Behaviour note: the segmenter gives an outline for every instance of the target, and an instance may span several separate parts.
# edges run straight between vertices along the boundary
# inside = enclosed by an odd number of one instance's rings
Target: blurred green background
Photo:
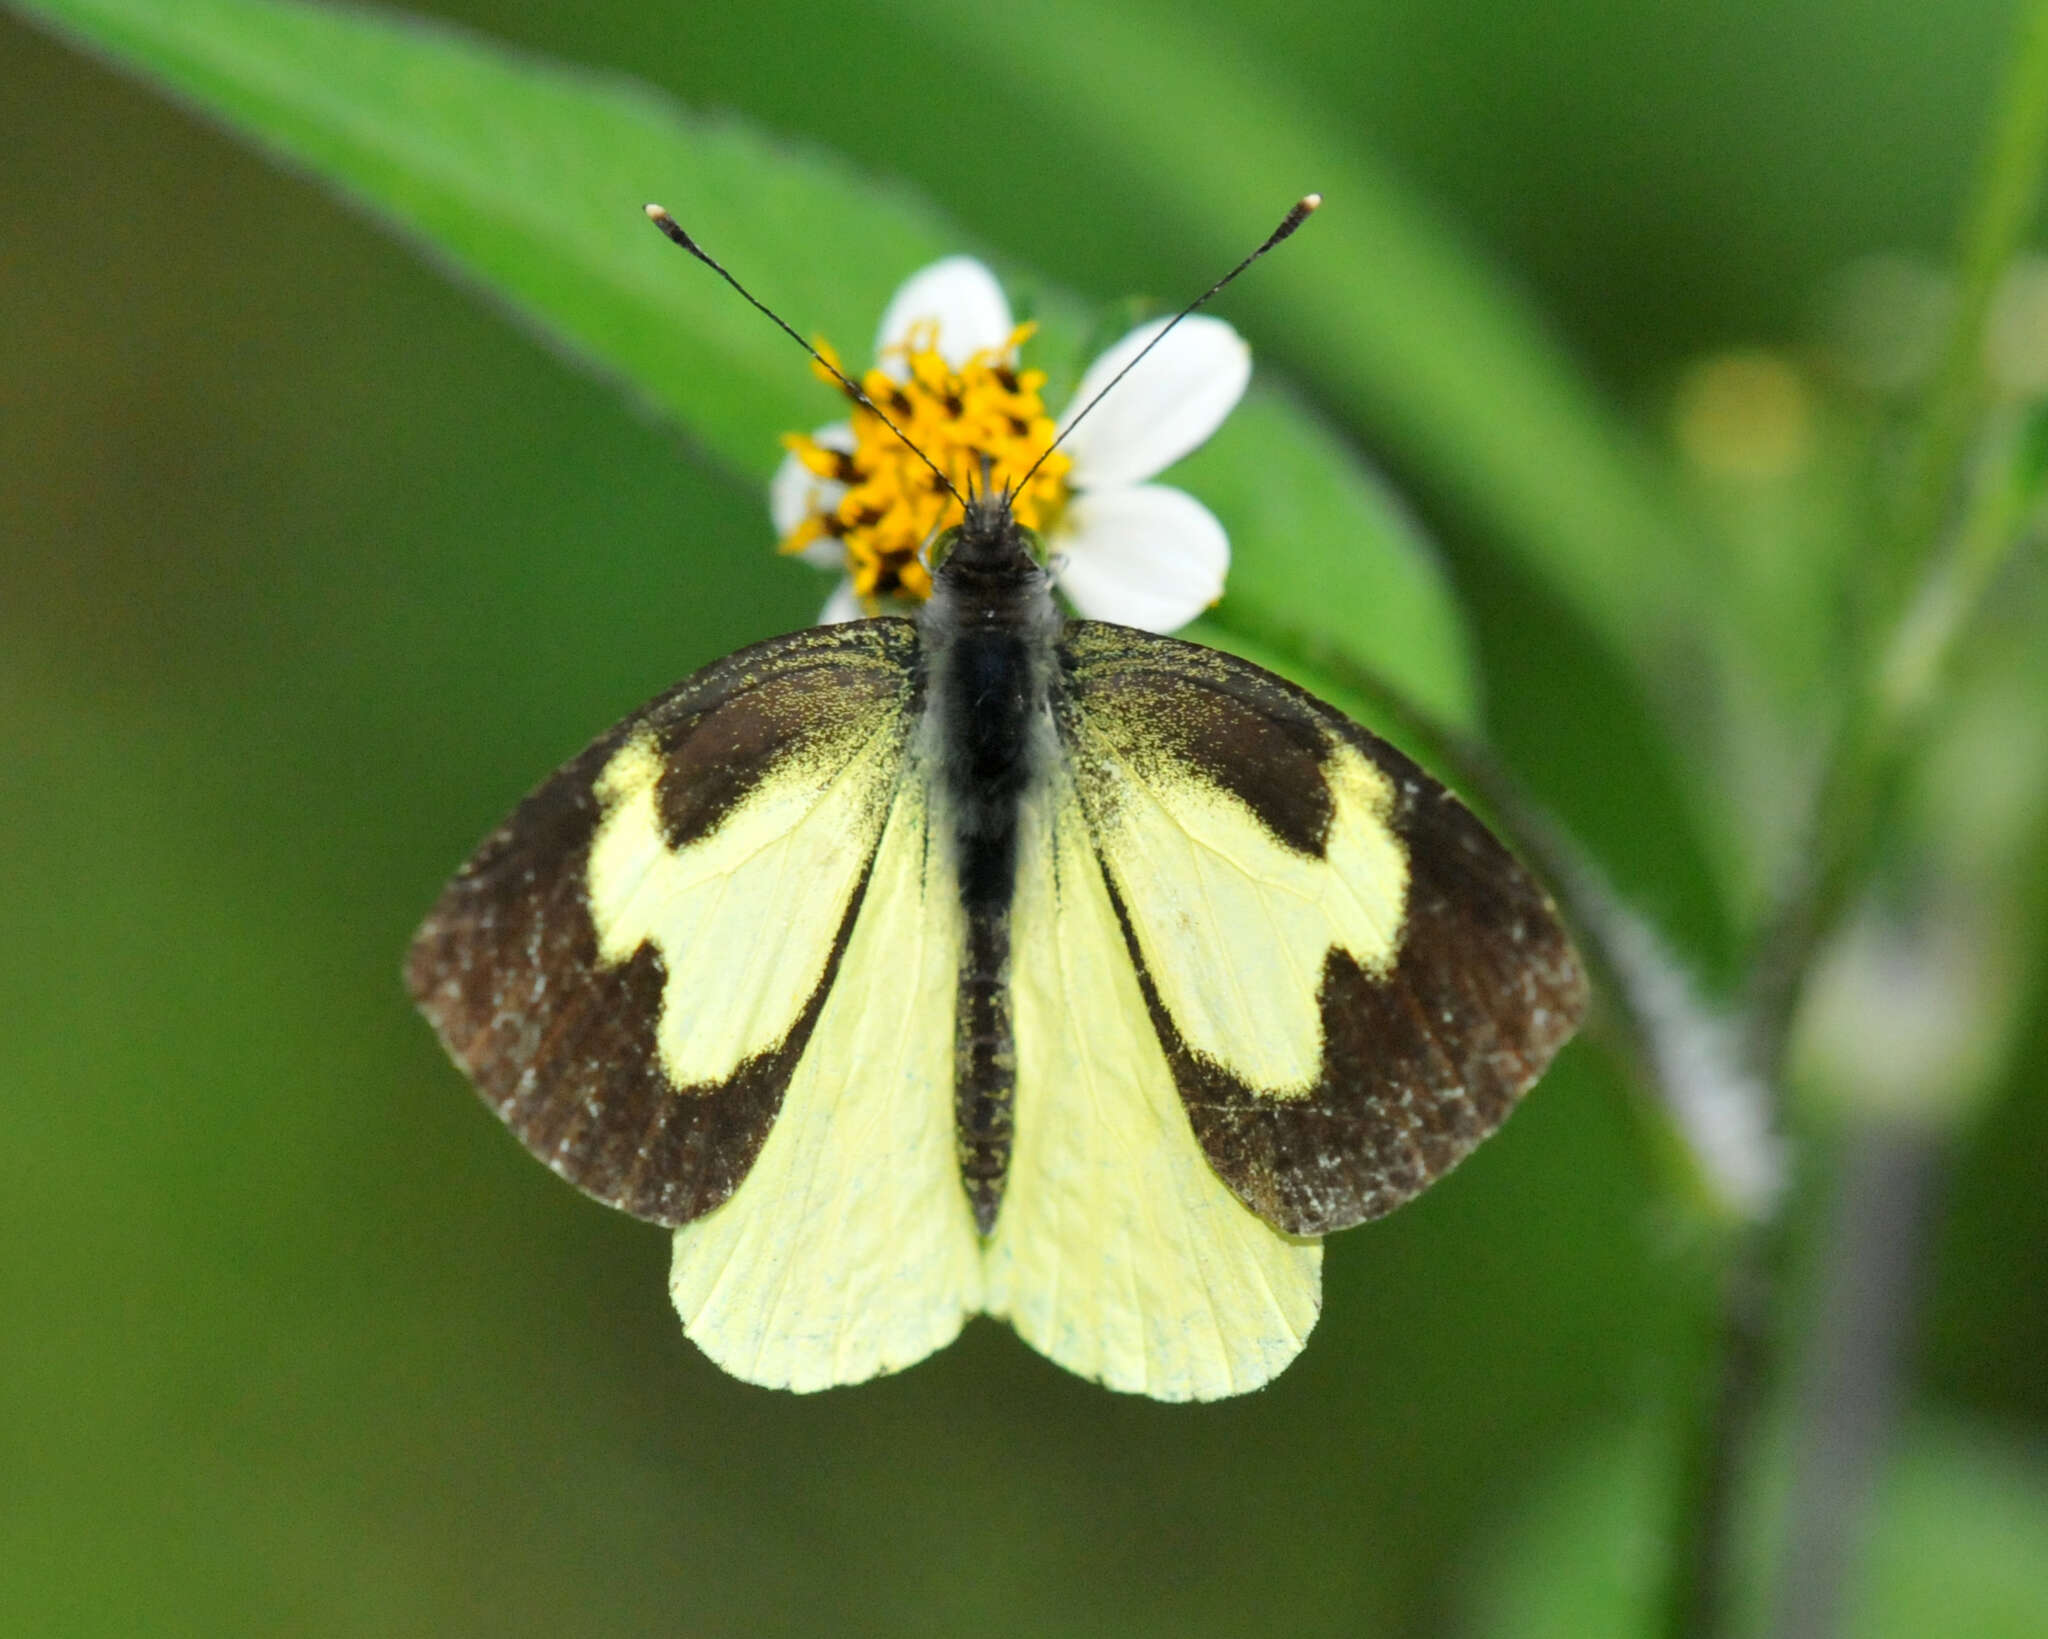
[[[727,1380],[682,1340],[665,1297],[666,1237],[584,1201],[524,1156],[445,1063],[397,981],[403,945],[445,876],[536,778],[644,697],[730,648],[810,619],[824,583],[770,554],[764,499],[323,191],[16,19],[0,22],[0,969],[9,1003],[0,1067],[9,1128],[0,1215],[0,1629],[10,1633],[1424,1633],[1502,1630],[1502,1601],[1583,1634],[1661,1536],[1657,1488],[1600,1475],[1661,1464],[1658,1423],[1684,1395],[1704,1302],[1700,1248],[1659,1200],[1612,1061],[1576,1046],[1498,1140],[1408,1211],[1330,1243],[1325,1314],[1308,1352],[1269,1392],[1205,1409],[1132,1402],[1061,1374],[990,1323],[902,1377],[803,1400]],[[1159,35],[1249,67],[1332,143],[1386,160],[1449,237],[1504,272],[1658,466],[1670,462],[1673,388],[1704,354],[1811,347],[1831,280],[1862,255],[1945,250],[2010,18],[1999,0],[1560,0],[1379,0],[1361,7],[1192,0]],[[1188,230],[1168,182],[1232,163],[1201,128],[1145,134],[1165,170],[1129,175],[1113,136],[938,5],[530,3],[419,9],[834,149],[919,188],[973,237],[1100,301],[1191,292],[1317,175],[1271,175],[1229,238]],[[1957,1139],[1912,1372],[1911,1452],[1886,1529],[1925,1546],[1946,1520],[1982,1518],[1968,1543],[1880,1557],[1902,1586],[1869,1605],[1873,1633],[1987,1585],[2020,1625],[2048,1601],[2048,1122],[2039,1088],[2048,1024],[2036,978],[2009,1085]],[[1733,921],[1637,698],[1600,645],[1399,442],[1382,449],[1438,537],[1475,629],[1494,739],[1704,973],[1725,969]],[[1316,346],[1254,277],[1225,306],[1268,363],[1315,386]],[[1145,73],[1084,32],[1055,43],[1091,72]],[[1612,1514],[1617,1544],[1550,1540]]]

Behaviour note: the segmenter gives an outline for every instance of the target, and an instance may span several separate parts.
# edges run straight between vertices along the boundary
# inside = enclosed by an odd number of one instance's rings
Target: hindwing
[[[988,1308],[1007,1317],[1026,1341],[1065,1368],[1122,1390],[1165,1400],[1215,1399],[1270,1381],[1301,1350],[1320,1310],[1321,1243],[1276,1232],[1240,1201],[1204,1156],[1133,965],[1091,828],[1070,778],[1059,772],[1026,807],[1022,818],[1011,946],[1016,1049],[1016,1136],[1003,1203],[986,1251]]]
[[[932,822],[926,780],[914,768],[898,788],[835,981],[786,1088],[780,1112],[748,1176],[723,1206],[676,1231],[670,1289],[687,1334],[725,1369],[751,1382],[805,1391],[863,1380],[911,1364],[950,1341],[982,1301],[981,1247],[958,1164],[954,1125],[954,1012],[965,927],[950,856]]]

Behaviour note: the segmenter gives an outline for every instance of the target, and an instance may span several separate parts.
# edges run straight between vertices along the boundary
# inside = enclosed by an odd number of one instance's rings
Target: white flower
[[[1226,532],[1204,505],[1178,489],[1145,481],[1207,440],[1238,402],[1250,377],[1249,348],[1227,323],[1200,315],[1187,319],[1085,419],[1013,502],[1018,520],[1043,535],[1057,584],[1081,615],[1164,632],[1185,624],[1220,598],[1230,557]],[[962,489],[986,459],[995,484],[1014,483],[1076,416],[1165,326],[1164,319],[1137,327],[1090,365],[1063,417],[1055,424],[1037,396],[1044,376],[1016,368],[1016,351],[1031,329],[1016,326],[999,283],[981,263],[962,255],[928,266],[901,285],[880,322],[876,366],[860,384]],[[846,574],[821,616],[827,622],[859,618],[883,599],[919,599],[930,592],[921,549],[959,517],[959,504],[934,488],[924,466],[868,410],[855,409],[852,419],[786,441],[791,451],[770,486],[770,512],[785,549]]]

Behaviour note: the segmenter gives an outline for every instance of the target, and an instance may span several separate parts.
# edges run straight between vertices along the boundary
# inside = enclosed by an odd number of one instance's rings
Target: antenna
[[[1308,193],[1296,203],[1266,240],[1199,296],[1182,308],[1111,380],[1091,398],[1041,454],[1010,492],[1019,494],[1038,470],[1086,417],[1183,320],[1193,314],[1258,260],[1293,234],[1323,203],[1320,193]]]
[[[819,366],[831,375],[855,401],[873,413],[933,474],[948,493],[965,508],[967,500],[933,460],[878,407],[864,390],[747,288],[697,242],[661,205],[650,203],[643,207],[648,218],[667,238],[715,272],[745,300],[801,346]],[[1258,253],[1292,230],[1293,223]]]

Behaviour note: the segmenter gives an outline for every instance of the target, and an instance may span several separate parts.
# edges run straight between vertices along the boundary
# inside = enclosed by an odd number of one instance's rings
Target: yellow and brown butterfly
[[[411,946],[407,981],[450,1053],[530,1151],[591,1196],[676,1230],[670,1288],[687,1333],[721,1367],[749,1381],[804,1391],[863,1380],[918,1362],[988,1312],[1060,1365],[1112,1387],[1171,1400],[1220,1398],[1265,1384],[1299,1353],[1320,1309],[1321,1236],[1391,1211],[1445,1173],[1500,1124],[1577,1026],[1587,1001],[1581,969],[1545,892],[1456,798],[1399,752],[1293,684],[1225,653],[1125,627],[1062,617],[1036,540],[1000,492],[976,494],[933,556],[933,595],[914,618],[875,618],[778,637],[718,661],[627,718],[537,789],[452,880]]]

